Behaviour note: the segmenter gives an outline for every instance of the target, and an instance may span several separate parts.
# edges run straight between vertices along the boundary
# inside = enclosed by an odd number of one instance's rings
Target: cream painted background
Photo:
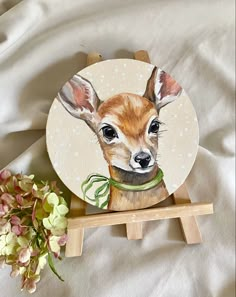
[[[54,168],[57,173],[65,185],[74,193],[80,197],[84,197],[81,190],[81,184],[90,173],[98,173],[109,177],[108,167],[106,162],[103,157],[102,151],[95,135],[83,121],[75,118],[68,113],[57,99],[55,99],[49,112],[46,134],[48,152]],[[183,183],[190,171],[194,162],[198,148],[198,125],[195,111],[191,102],[184,91],[182,95],[175,101],[162,108],[160,114],[160,120],[165,124],[161,125],[160,131],[163,131],[159,139],[158,162],[164,173],[164,180],[170,195]],[[149,64],[129,59],[121,59],[117,60],[109,60],[92,65],[78,73],[87,79],[91,82],[99,97],[103,101],[116,94],[127,92],[143,95],[146,87],[147,82],[152,72],[153,66]]]

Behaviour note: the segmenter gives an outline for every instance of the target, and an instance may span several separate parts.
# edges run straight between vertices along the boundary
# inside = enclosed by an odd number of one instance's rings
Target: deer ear
[[[158,111],[164,106],[173,101],[181,94],[182,89],[181,87],[172,77],[162,70],[156,67],[155,66],[150,77],[147,83],[146,89],[144,94],[143,96],[151,101],[155,104]]]
[[[73,116],[84,120],[90,125],[94,124],[95,117],[100,101],[91,83],[87,80],[79,75],[74,75],[73,78],[68,81],[62,88],[59,92],[57,97],[67,111]]]

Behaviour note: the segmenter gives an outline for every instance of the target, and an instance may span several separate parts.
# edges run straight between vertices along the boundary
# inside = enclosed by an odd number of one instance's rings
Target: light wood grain
[[[134,54],[134,55],[135,60],[144,61],[142,62],[150,63],[150,60],[148,52],[144,50],[138,50],[140,51],[136,51]]]
[[[69,227],[67,230],[67,235],[68,237],[66,245],[65,256],[67,257],[71,257],[80,256],[82,253],[83,246],[84,228],[70,229]],[[79,217],[85,215],[86,211],[86,202],[77,197],[76,195],[72,194],[71,196],[71,200],[69,217]]]
[[[67,240],[65,254],[66,257],[73,257],[80,256],[82,255],[83,245],[84,232],[84,228],[77,228],[75,229],[68,229],[67,232],[68,239]]]
[[[102,57],[101,54],[100,54],[96,52],[92,52],[88,54],[87,57],[87,66],[91,65],[98,62],[102,61]]]
[[[187,217],[180,217],[179,219],[183,235],[185,240],[187,244],[197,244],[202,242],[202,237],[196,220],[195,216],[189,216]],[[187,188],[184,182],[184,184],[176,190],[172,196],[175,204],[178,205],[186,204],[187,203],[191,203],[187,189]],[[213,212],[213,206],[212,208],[212,214]]]
[[[132,223],[165,219],[184,217],[199,215],[204,215],[213,213],[213,207],[212,203],[192,203],[188,204],[176,205],[165,207],[136,210],[120,212],[104,213],[97,214],[87,215],[83,217],[71,218],[68,219],[68,229],[81,228],[88,228],[102,226],[114,225]]]
[[[138,222],[136,223],[127,223],[126,225],[127,239],[129,240],[133,240],[142,239],[143,237],[142,227],[142,223]]]
[[[76,196],[77,195],[72,194],[71,197],[70,209],[70,213],[69,216],[72,217],[82,216],[85,215],[86,211],[86,209],[87,203],[83,200]]]

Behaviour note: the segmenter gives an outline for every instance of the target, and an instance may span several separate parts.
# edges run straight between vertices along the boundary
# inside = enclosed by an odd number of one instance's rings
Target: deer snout
[[[143,168],[147,168],[150,162],[151,158],[150,154],[149,154],[145,152],[141,152],[137,153],[134,157],[135,162],[139,164],[141,164],[139,165]]]

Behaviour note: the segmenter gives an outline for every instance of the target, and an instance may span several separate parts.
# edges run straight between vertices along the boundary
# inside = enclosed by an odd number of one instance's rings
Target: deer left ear
[[[143,97],[144,97],[155,103],[156,107],[158,111],[164,106],[173,101],[177,99],[177,98],[181,93],[182,89],[181,87],[172,77],[162,70],[156,67],[155,66],[150,77],[147,83],[146,89],[144,94]]]
[[[64,107],[71,115],[75,117],[84,120],[92,129],[96,120],[96,114],[100,101],[91,83],[87,80],[79,75],[74,75],[73,78],[68,81],[62,88],[59,92],[57,97]]]

